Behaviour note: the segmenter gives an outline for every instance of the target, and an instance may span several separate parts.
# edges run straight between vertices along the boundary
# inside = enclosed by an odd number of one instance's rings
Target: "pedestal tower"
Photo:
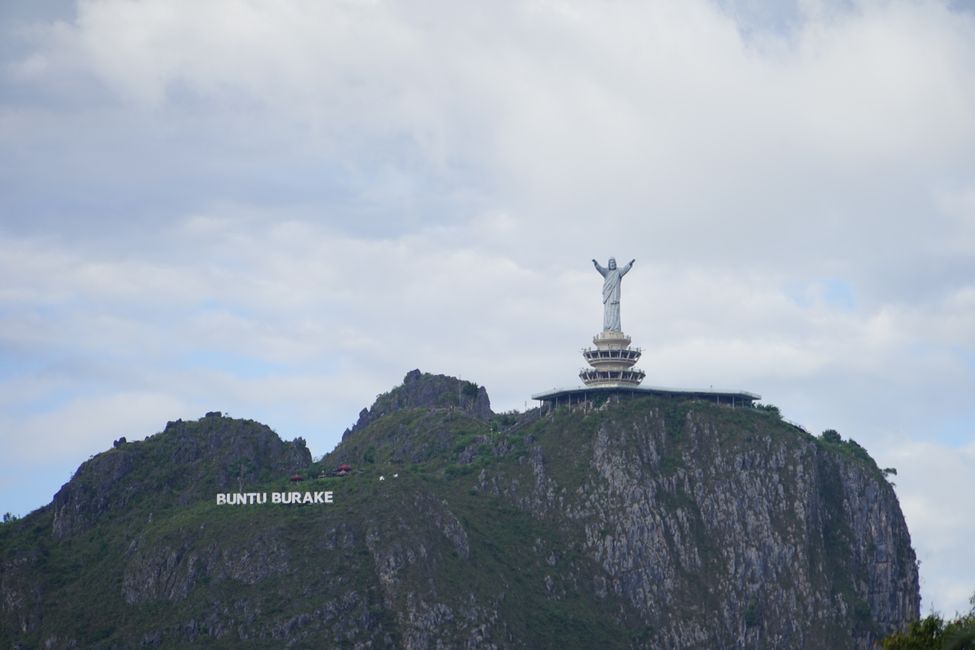
[[[596,347],[583,350],[583,356],[592,368],[583,369],[580,373],[580,377],[587,386],[637,386],[644,379],[645,373],[641,370],[633,367],[641,357],[641,349],[630,347],[631,338],[621,332],[603,331],[592,339]]]
[[[607,267],[602,267],[596,260],[592,260],[596,269],[604,278],[603,294],[604,314],[603,330],[592,339],[596,347],[583,350],[583,356],[591,367],[580,371],[580,377],[587,386],[624,387],[634,387],[640,384],[645,375],[643,371],[633,367],[641,357],[641,349],[630,347],[631,338],[622,332],[620,322],[620,289],[622,277],[632,268],[635,260],[618,269],[614,258],[610,258]]]

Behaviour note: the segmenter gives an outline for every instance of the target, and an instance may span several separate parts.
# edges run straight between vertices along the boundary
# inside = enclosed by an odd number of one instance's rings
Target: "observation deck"
[[[555,388],[532,395],[532,399],[542,402],[543,407],[553,407],[591,403],[600,398],[605,399],[613,398],[618,399],[650,395],[681,400],[697,400],[735,407],[752,407],[762,396],[747,391],[737,390],[677,388],[625,385],[595,385],[586,387]]]

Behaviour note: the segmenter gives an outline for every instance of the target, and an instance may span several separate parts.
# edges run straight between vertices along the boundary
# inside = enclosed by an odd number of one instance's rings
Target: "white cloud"
[[[88,396],[72,400],[49,411],[22,418],[4,418],[0,423],[6,453],[15,464],[26,463],[41,465],[52,462],[60,463],[66,457],[78,458],[81,453],[105,450],[114,438],[138,432],[148,435],[160,430],[167,420],[175,419],[188,412],[185,404],[169,395],[134,391],[123,391],[103,396]]]

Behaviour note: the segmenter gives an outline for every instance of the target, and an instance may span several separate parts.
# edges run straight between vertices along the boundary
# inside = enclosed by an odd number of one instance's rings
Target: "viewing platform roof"
[[[647,395],[685,399],[696,399],[728,404],[748,404],[761,399],[760,395],[746,391],[736,390],[675,388],[671,387],[636,386],[582,386],[567,388],[555,388],[532,395],[532,399],[544,402],[558,403],[564,399],[569,403],[586,400],[593,396],[610,394]]]

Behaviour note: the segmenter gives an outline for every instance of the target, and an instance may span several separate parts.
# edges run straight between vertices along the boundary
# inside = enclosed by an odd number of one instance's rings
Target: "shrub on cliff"
[[[965,615],[956,615],[955,619],[946,622],[937,612],[914,622],[904,631],[893,634],[883,639],[881,643],[883,650],[970,650],[975,649],[975,593],[969,600],[972,609]]]

